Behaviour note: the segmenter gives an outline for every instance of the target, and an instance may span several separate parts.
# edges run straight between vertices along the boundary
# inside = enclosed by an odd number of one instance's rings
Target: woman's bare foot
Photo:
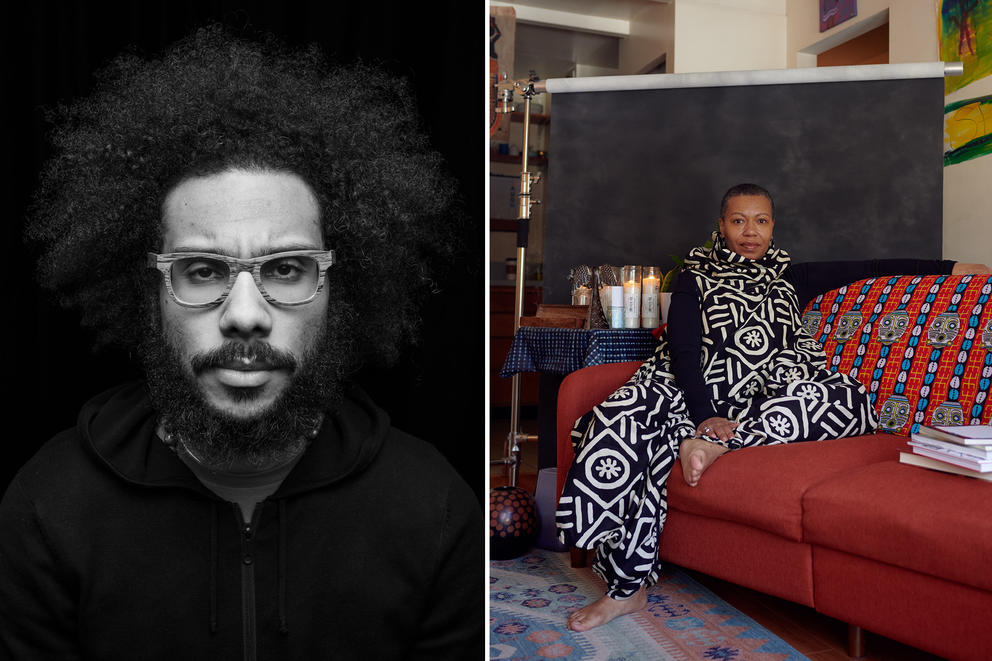
[[[643,585],[634,596],[625,600],[617,600],[605,595],[595,602],[571,614],[567,622],[567,628],[574,631],[586,631],[605,624],[620,616],[635,612],[644,609],[647,603],[646,589]]]
[[[687,438],[682,441],[679,454],[684,478],[687,484],[691,486],[696,486],[703,472],[721,455],[728,451],[727,447],[699,438]]]

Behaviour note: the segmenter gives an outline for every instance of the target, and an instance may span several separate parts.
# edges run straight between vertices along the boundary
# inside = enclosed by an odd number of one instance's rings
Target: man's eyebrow
[[[306,243],[287,243],[274,246],[267,246],[263,248],[251,251],[249,257],[251,258],[286,252],[302,250],[324,250],[323,246]],[[216,248],[199,246],[176,246],[171,252],[178,253],[187,252],[216,254],[232,257],[236,257],[226,252],[219,252]]]
[[[256,257],[284,252],[304,250],[323,250],[323,245],[314,245],[311,243],[292,243],[288,244],[279,244],[275,246],[268,246],[263,250],[253,250],[250,257]]]

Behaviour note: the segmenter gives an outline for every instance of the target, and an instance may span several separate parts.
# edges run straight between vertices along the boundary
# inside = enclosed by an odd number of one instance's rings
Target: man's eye
[[[193,262],[185,266],[182,271],[182,276],[190,282],[199,283],[215,282],[219,280],[225,280],[227,276],[226,271],[223,267],[209,262],[200,261],[198,262]]]
[[[309,271],[299,258],[283,258],[265,264],[262,268],[262,272],[263,278],[272,278],[282,280],[294,280],[302,277]]]

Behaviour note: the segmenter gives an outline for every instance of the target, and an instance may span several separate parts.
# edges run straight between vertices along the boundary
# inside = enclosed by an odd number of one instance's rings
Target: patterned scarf
[[[758,260],[752,260],[742,256],[726,247],[724,237],[714,230],[712,237],[712,248],[700,247],[693,248],[685,258],[682,270],[690,272],[696,277],[697,284],[702,279],[713,284],[700,287],[700,292],[704,293],[712,288],[729,285],[738,289],[743,282],[756,286],[766,286],[775,280],[779,279],[791,262],[791,258],[785,250],[777,248],[772,240],[764,256]]]
[[[722,236],[714,231],[712,248],[694,248],[685,258],[683,273],[694,278],[699,292],[702,321],[702,368],[714,401],[739,402],[749,399],[766,380],[764,374],[784,353],[791,361],[823,364],[824,357],[817,344],[803,334],[797,297],[793,285],[780,278],[792,260],[787,252],[771,243],[765,255],[757,260],[751,260],[728,249]],[[754,375],[754,386],[741,390],[740,385]]]

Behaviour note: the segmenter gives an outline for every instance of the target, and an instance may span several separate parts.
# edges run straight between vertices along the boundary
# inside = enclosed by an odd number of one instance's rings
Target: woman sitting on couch
[[[754,184],[739,184],[725,193],[712,249],[696,248],[688,254],[672,297],[667,328],[656,351],[620,389],[576,422],[571,435],[576,449],[556,516],[561,540],[571,546],[597,549],[593,569],[608,583],[604,597],[570,615],[569,629],[584,631],[646,606],[646,589],[659,579],[658,541],[667,513],[666,482],[677,457],[688,485],[695,486],[706,469],[724,452],[752,446],[837,438],[868,433],[877,427],[878,419],[864,386],[851,377],[826,370],[823,348],[802,329],[800,315],[807,302],[819,294],[860,279],[887,275],[945,273],[992,273],[988,266],[929,260],[888,260],[791,264],[789,255],[772,241],[774,206],[769,192]]]

